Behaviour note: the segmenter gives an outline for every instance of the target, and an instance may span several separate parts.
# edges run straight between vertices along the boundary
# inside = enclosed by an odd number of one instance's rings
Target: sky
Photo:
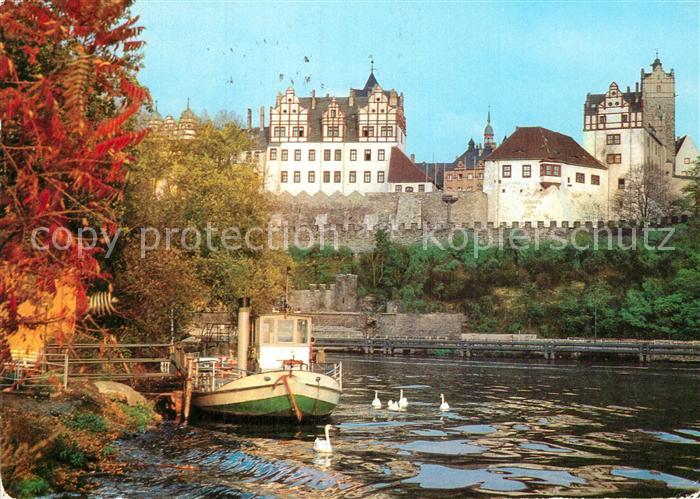
[[[470,137],[481,143],[488,108],[498,143],[518,126],[542,126],[568,135],[582,143],[583,104],[587,93],[604,93],[612,81],[634,88],[642,68],[649,70],[657,49],[665,70],[676,70],[676,135],[689,134],[700,144],[700,1],[679,2],[481,1],[442,2],[360,1],[290,1],[136,0],[133,10],[145,28],[144,68],[139,78],[149,88],[161,114],[179,116],[189,96],[191,108],[197,113],[226,110],[245,120],[246,108],[253,108],[253,125],[259,124],[259,106],[265,106],[267,116],[277,93],[293,85],[299,95],[347,95],[350,87],[361,88],[369,75],[371,58],[375,61],[375,76],[382,87],[404,93],[407,122],[407,153],[415,153],[417,161],[451,161],[464,150]]]

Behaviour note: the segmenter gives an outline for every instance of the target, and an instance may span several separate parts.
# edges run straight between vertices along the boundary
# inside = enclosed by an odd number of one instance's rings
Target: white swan
[[[379,392],[375,391],[375,397],[371,404],[373,408],[378,409],[380,409],[382,405],[380,400],[378,397],[378,393]]]
[[[315,452],[328,454],[332,452],[332,448],[329,433],[330,429],[333,428],[332,425],[328,424],[324,427],[325,436],[325,440],[317,437],[314,443],[313,449]]]
[[[444,394],[441,394],[441,400],[442,402],[440,406],[440,411],[441,411],[445,412],[450,410],[450,408],[449,404],[445,401]]]
[[[393,400],[389,400],[388,404],[387,405],[388,410],[393,411],[399,411],[400,409],[398,402],[394,402]]]
[[[408,405],[408,401],[406,397],[404,397],[403,393],[403,389],[401,389],[400,392],[400,397],[398,401],[398,405],[400,409],[405,409]]]

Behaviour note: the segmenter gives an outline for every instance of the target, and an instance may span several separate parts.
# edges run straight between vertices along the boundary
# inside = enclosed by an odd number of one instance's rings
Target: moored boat
[[[201,411],[238,416],[262,416],[295,418],[299,421],[307,417],[328,417],[339,402],[342,391],[342,364],[318,364],[312,356],[311,316],[283,312],[262,315],[256,318],[252,332],[250,326],[250,309],[243,305],[239,310],[238,343],[237,362],[227,358],[203,357],[195,359],[194,388],[192,395],[192,405]]]

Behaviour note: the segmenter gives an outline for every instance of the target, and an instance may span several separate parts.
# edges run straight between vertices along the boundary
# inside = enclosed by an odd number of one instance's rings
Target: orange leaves
[[[23,0],[0,6],[0,23],[3,32],[0,47],[0,117],[3,137],[0,156],[0,169],[7,172],[0,198],[3,208],[0,218],[0,260],[18,269],[14,286],[8,286],[0,271],[0,289],[4,290],[3,301],[26,299],[45,291],[56,278],[68,273],[77,277],[83,292],[88,281],[101,275],[100,266],[94,255],[99,249],[81,254],[72,243],[63,251],[50,245],[47,251],[31,245],[33,231],[45,227],[49,231],[39,238],[42,247],[54,237],[58,243],[73,241],[83,219],[96,221],[114,231],[116,203],[121,197],[125,168],[129,160],[129,149],[140,141],[145,132],[126,129],[129,119],[149,97],[147,92],[135,79],[135,67],[125,53],[140,49],[144,43],[134,38],[142,31],[126,13],[130,0]],[[0,336],[5,325],[0,317]]]

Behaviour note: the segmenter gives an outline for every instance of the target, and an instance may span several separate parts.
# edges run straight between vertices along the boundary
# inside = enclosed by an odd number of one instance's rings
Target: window
[[[606,158],[606,162],[609,164],[621,164],[621,154],[607,154]]]
[[[350,161],[356,161],[357,157],[357,150],[355,149],[351,149],[350,152]]]
[[[540,174],[542,176],[548,176],[561,177],[561,165],[546,164],[542,164]]]
[[[294,319],[280,319],[277,322],[276,343],[292,343],[294,340]]]
[[[288,172],[284,171],[282,171],[281,174],[281,180],[280,178],[281,183],[287,183],[288,179]]]
[[[365,171],[364,174],[364,183],[370,183],[371,181],[371,172],[369,171]]]
[[[472,173],[468,173],[467,175],[467,179],[471,180],[473,179],[473,175]]]
[[[315,161],[315,152],[317,152],[313,149],[312,149],[308,151],[308,160],[311,161]]]
[[[510,178],[511,176],[511,165],[503,165],[502,168],[502,176],[505,178]]]
[[[286,127],[275,127],[274,130],[274,137],[286,137]]]
[[[618,189],[625,189],[625,179],[623,178],[619,178],[618,181]]]
[[[374,127],[372,126],[363,126],[362,129],[362,136],[365,137],[374,137]]]
[[[315,172],[311,171],[309,172],[308,173],[308,182],[311,183],[315,183]]]
[[[369,149],[365,149],[364,154],[364,160],[367,161],[371,161],[371,150]]]
[[[600,176],[598,175],[591,175],[591,184],[594,185],[600,185]]]
[[[300,127],[296,126],[292,128],[292,136],[295,137],[304,137],[304,127]]]
[[[378,152],[378,160],[380,161],[384,161],[385,159],[385,151],[384,149],[380,149]]]
[[[331,126],[330,124],[328,127],[327,125],[327,137],[339,137],[340,135],[339,130],[339,126],[335,125]]]
[[[335,118],[337,115],[337,110],[333,109],[331,110],[330,111],[330,116],[331,118]]]
[[[300,179],[301,175],[300,171],[294,171],[293,178],[294,183],[300,183]]]
[[[301,155],[302,157],[301,151],[300,149],[296,149],[294,152],[294,160],[297,161],[301,161]]]
[[[606,116],[603,115],[599,117],[599,123],[601,124],[605,124],[606,122]]]
[[[585,174],[583,173],[576,173],[576,182],[579,183],[585,183]]]
[[[448,174],[447,176],[447,180],[451,181],[453,178],[452,174]]]
[[[627,123],[628,121],[628,115],[626,114],[622,114],[622,123]]]
[[[395,188],[395,192],[402,192],[402,186],[400,185],[396,185]]]
[[[349,183],[356,183],[356,172],[354,171],[350,171],[349,174]]]
[[[380,183],[384,183],[385,181],[385,172],[381,171],[377,172],[377,182]]]
[[[382,126],[380,130],[380,133],[382,137],[393,137],[394,133],[393,130],[393,126]]]
[[[418,192],[425,192],[425,185],[423,184],[419,184],[418,188]]]
[[[288,159],[288,150],[284,149],[281,152],[281,160],[283,161],[287,161]]]
[[[616,145],[621,143],[620,141],[621,137],[620,134],[608,134],[606,137],[606,141],[607,145]]]
[[[335,161],[341,161],[342,156],[342,152],[340,149],[336,149],[334,153],[334,157]]]
[[[690,164],[690,159],[691,158],[688,157],[684,158],[684,164]]]
[[[334,174],[334,182],[336,183],[340,183],[341,181],[341,172],[339,171],[335,171]]]
[[[413,192],[413,187],[409,186],[408,185],[405,189],[405,192],[410,193],[408,192]]]
[[[277,158],[277,149],[275,148],[271,148],[269,152],[269,159],[272,160],[276,160]]]
[[[323,174],[323,182],[326,183],[330,183],[330,172],[328,171],[324,171]]]
[[[245,160],[249,162],[252,160],[252,151],[246,151],[245,156]]]
[[[525,178],[530,178],[531,176],[531,165],[522,165],[522,177]]]
[[[324,152],[324,161],[330,161],[331,157],[331,150],[329,149],[325,149]]]

